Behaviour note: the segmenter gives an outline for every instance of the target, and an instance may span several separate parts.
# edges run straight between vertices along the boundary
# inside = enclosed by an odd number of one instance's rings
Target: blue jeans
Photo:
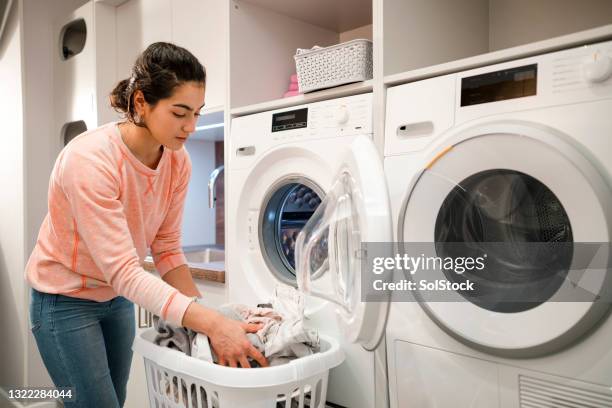
[[[56,387],[72,387],[74,401],[63,401],[66,408],[94,407],[109,408],[123,407],[126,397],[126,389],[132,358],[132,345],[135,333],[134,311],[133,304],[121,296],[105,302],[100,302],[44,293],[32,289],[30,308],[31,329],[46,367]]]

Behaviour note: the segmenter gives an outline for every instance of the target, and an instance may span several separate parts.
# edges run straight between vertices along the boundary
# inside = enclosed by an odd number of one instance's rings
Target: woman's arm
[[[245,333],[254,333],[261,329],[261,325],[244,323],[227,319],[214,310],[202,306],[193,301],[188,307],[184,315],[182,325],[205,334],[209,337],[212,346],[219,359],[219,364],[234,367],[240,366],[245,367],[250,367],[247,357],[255,359],[260,365],[266,367],[268,363],[264,356],[246,339]],[[163,280],[187,296],[195,296],[202,297],[194,282],[188,265],[182,265],[169,271],[163,276]]]
[[[183,264],[167,272],[163,275],[162,279],[185,295],[191,297],[195,296],[200,297],[202,296],[195,284],[188,265]]]
[[[172,193],[168,198],[170,200],[169,207],[164,219],[159,227],[155,237],[150,247],[155,266],[161,277],[164,278],[166,273],[187,263],[187,261],[184,255],[181,242],[183,218],[184,207],[191,175],[191,162],[188,154],[185,149],[182,155],[173,152],[173,156],[179,156],[183,157],[182,168],[173,172],[179,178]],[[174,160],[175,166],[179,165],[180,160]]]
[[[217,355],[219,364],[232,367],[236,367],[240,366],[246,368],[251,366],[247,358],[250,357],[257,361],[262,367],[268,366],[267,359],[250,342],[245,335],[245,333],[255,333],[262,328],[262,324],[249,324],[229,319],[212,309],[204,307],[196,302],[192,302],[188,307],[183,318],[182,325],[198,332],[206,334],[209,338],[212,347]]]

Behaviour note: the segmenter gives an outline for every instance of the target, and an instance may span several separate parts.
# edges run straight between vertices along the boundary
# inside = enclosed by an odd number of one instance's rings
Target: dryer
[[[558,242],[571,252],[562,259],[563,279],[546,273],[551,254],[506,251],[492,256],[519,274],[514,281],[507,274],[488,278],[488,290],[503,299],[514,298],[535,287],[542,298],[532,302],[493,302],[456,293],[444,301],[420,301],[392,302],[386,333],[391,407],[474,407],[491,408],[544,407],[612,407],[612,320],[610,316],[610,248],[612,225],[612,42],[602,42],[388,88],[387,101],[384,168],[391,202],[396,241],[407,243],[422,242],[437,244],[468,241],[513,243]],[[604,272],[589,275],[590,282],[580,276],[578,249],[585,243],[600,243],[592,257]],[[588,296],[577,300],[571,296],[586,286]],[[484,277],[466,272],[466,276],[478,279]]]
[[[296,286],[294,248],[298,234],[317,208],[332,185],[334,174],[344,152],[357,137],[372,138],[372,94],[363,94],[239,117],[232,120],[230,144],[230,155],[227,168],[228,213],[226,218],[228,235],[226,259],[229,301],[252,305],[270,301],[276,284],[283,283]],[[377,367],[384,370],[384,363],[376,353],[371,352],[380,342],[387,312],[386,304],[373,309],[383,317],[368,319],[355,336],[347,339],[336,322],[336,307],[332,302],[309,297],[306,303],[307,324],[317,327],[320,331],[339,338],[347,358],[344,363],[330,372],[327,399],[332,403],[351,408],[370,408],[376,406],[376,398],[386,399],[386,382],[381,390],[376,391],[375,372]],[[368,174],[376,178],[380,189],[384,187],[381,164]],[[391,239],[390,217],[380,231],[384,239]]]

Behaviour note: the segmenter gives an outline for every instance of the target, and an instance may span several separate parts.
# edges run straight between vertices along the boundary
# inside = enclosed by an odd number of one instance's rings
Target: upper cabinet
[[[294,57],[298,48],[309,49],[315,46],[328,46],[358,38],[372,39],[372,0],[234,0],[230,0],[230,100],[232,112],[245,111],[246,106],[279,100],[288,89],[291,75],[296,73]]]
[[[172,10],[172,0],[131,0],[122,4],[116,9],[117,23],[117,67],[118,79],[123,79],[130,76],[132,66],[140,53],[150,44],[159,41],[172,42],[171,22]]]
[[[226,51],[227,3],[223,0],[130,0],[117,7],[117,69],[120,78],[128,77],[132,66],[138,55],[151,43],[159,41],[172,42],[187,49],[195,55],[205,67],[207,71],[206,110],[218,110],[224,107],[226,96]]]
[[[207,72],[207,83],[205,101],[205,111],[216,110],[222,110],[226,102],[227,58],[226,52],[227,46],[226,42],[227,34],[227,2],[218,0],[183,0],[172,2],[172,40],[175,44],[185,47],[195,55],[205,67]]]
[[[389,84],[421,78],[508,59],[519,58],[533,53],[550,51],[555,49],[597,40],[600,32],[609,35],[610,29],[599,31],[595,28],[612,24],[612,2],[608,0],[460,0],[381,0],[383,5],[383,45],[385,82]]]

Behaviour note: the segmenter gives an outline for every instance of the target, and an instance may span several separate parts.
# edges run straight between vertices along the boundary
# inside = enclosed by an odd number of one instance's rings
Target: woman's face
[[[146,124],[154,139],[159,143],[172,150],[179,150],[184,144],[191,133],[195,131],[196,123],[200,114],[200,110],[204,105],[205,88],[203,84],[194,82],[186,82],[175,88],[173,95],[168,98],[160,100],[154,107],[146,103],[143,104],[143,115]]]

